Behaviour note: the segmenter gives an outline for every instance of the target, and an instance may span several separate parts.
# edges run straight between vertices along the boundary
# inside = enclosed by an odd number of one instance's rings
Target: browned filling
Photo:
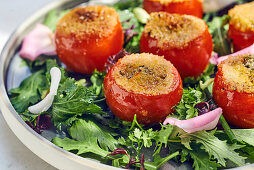
[[[97,17],[98,19],[98,13],[97,13],[94,11],[84,11],[78,10],[80,11],[76,11],[76,14],[79,16],[80,22],[86,21],[87,22],[95,21],[96,19]]]
[[[238,56],[231,56],[220,65],[219,67],[222,67],[223,75],[223,76],[227,83],[229,83],[232,90],[244,91],[245,92],[250,93],[254,93],[254,55],[240,55]]]
[[[254,31],[254,2],[244,4],[235,6],[233,9],[229,10],[229,16],[231,17],[230,22],[230,24],[234,25],[234,27],[243,32],[250,31]]]
[[[111,34],[115,26],[118,22],[119,15],[118,14],[113,8],[111,8],[104,6],[89,6],[85,7],[79,7],[72,10],[68,13],[58,22],[57,27],[57,31],[62,33],[64,35],[73,35],[77,37],[81,37],[81,39],[84,35],[96,35],[100,37],[109,36],[107,35]]]
[[[244,58],[244,63],[245,67],[251,70],[252,71],[254,71],[254,56],[252,55],[247,56],[249,57]]]
[[[173,65],[162,57],[156,55],[145,53],[140,54],[134,54],[126,56],[119,61],[120,63],[115,68],[113,72],[117,84],[121,86],[128,91],[132,91],[136,93],[152,95],[165,94],[169,93],[172,89],[173,77],[172,71]]]
[[[204,21],[196,17],[188,15],[171,14],[164,12],[153,12],[155,13],[151,13],[151,17],[144,29],[144,33],[146,36],[150,36],[152,38],[159,40],[158,44],[162,49],[163,47],[167,48],[167,44],[168,45],[172,47],[182,48],[188,45],[189,42],[200,36],[204,32],[207,27]]]

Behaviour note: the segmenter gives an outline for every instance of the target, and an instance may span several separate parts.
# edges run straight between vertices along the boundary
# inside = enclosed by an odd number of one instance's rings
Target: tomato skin
[[[83,38],[77,37],[76,33],[70,33],[68,34],[56,26],[55,41],[57,49],[57,53],[61,60],[67,67],[76,72],[87,74],[92,74],[95,69],[100,71],[104,71],[106,62],[108,57],[113,55],[117,53],[122,49],[124,37],[123,31],[122,27],[118,18],[113,19],[117,19],[117,23],[111,28],[111,33],[106,36],[101,36],[95,33],[90,34],[85,32],[82,37]]]
[[[181,99],[182,95],[182,82],[179,74],[175,68],[173,69],[172,74],[174,74],[172,91],[166,94],[154,95],[140,94],[130,91],[128,91],[119,85],[117,83],[113,75],[114,69],[120,65],[118,61],[110,70],[106,76],[103,84],[104,90],[104,94],[108,105],[113,114],[122,120],[128,121],[132,121],[136,113],[138,122],[144,124],[148,124],[157,123],[163,121],[166,117],[169,114],[173,111],[172,107],[176,105]]]
[[[188,44],[186,47],[179,48],[167,45],[164,49],[160,48],[158,45],[159,40],[147,36],[143,33],[140,40],[140,49],[142,52],[146,52],[155,54],[163,56],[173,64],[176,68],[180,74],[183,79],[186,77],[198,77],[204,71],[208,64],[213,49],[213,45],[212,38],[208,30],[208,28],[206,28],[206,29],[203,34],[202,34],[198,37],[190,42]]]
[[[238,51],[242,49],[246,48],[254,43],[254,33],[253,31],[249,31],[243,32],[238,29],[233,26],[235,25],[229,24],[229,28],[228,33],[229,38],[231,38],[233,42],[235,52],[236,51]]]
[[[148,13],[155,12],[164,11],[170,13],[186,14],[195,16],[201,18],[202,18],[203,14],[203,9],[202,2],[199,0],[187,0],[180,2],[169,2],[168,4],[164,4],[159,1],[149,0],[144,0],[143,3],[143,7]]]
[[[230,123],[239,127],[244,128],[254,128],[254,93],[239,92],[238,90],[231,90],[230,86],[226,83],[225,82],[221,68],[220,67],[216,75],[213,88],[213,95],[214,99],[218,106],[222,108],[223,110],[223,115],[229,123]]]

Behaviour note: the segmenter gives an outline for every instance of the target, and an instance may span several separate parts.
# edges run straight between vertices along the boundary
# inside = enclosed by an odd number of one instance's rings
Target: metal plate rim
[[[35,13],[30,17],[21,25],[13,32],[5,44],[1,52],[0,59],[0,108],[2,112],[4,118],[8,125],[14,133],[24,145],[30,149],[31,151],[42,159],[58,169],[82,169],[86,168],[91,169],[120,169],[107,165],[76,155],[61,148],[55,145],[37,133],[24,122],[15,110],[11,104],[6,90],[6,76],[9,64],[18,45],[21,41],[20,34],[30,27],[31,24],[35,24],[41,18],[47,14],[50,10],[62,7],[69,6],[73,7],[85,1],[79,0],[74,1],[66,0],[64,1],[56,1],[51,3]],[[49,159],[53,157],[51,155],[59,156],[55,160]],[[36,148],[41,145],[44,150]],[[27,138],[31,138],[30,142],[26,137]]]

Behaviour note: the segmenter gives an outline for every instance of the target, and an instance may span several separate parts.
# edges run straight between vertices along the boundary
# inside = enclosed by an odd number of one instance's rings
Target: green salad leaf
[[[128,0],[126,1],[120,1],[114,4],[113,7],[118,10],[123,10],[127,9],[131,11],[135,8],[138,7],[142,7],[142,4],[143,0]]]
[[[99,72],[96,70],[95,70],[90,79],[91,83],[93,84],[92,87],[94,89],[95,93],[96,96],[101,98],[104,97],[103,90],[103,82],[106,75],[106,72]]]
[[[154,154],[154,155],[159,154],[164,143],[165,148],[167,147],[168,139],[173,131],[173,126],[169,124],[167,125],[162,126],[162,127],[158,133],[156,137],[154,137],[156,142],[156,148]]]
[[[79,155],[81,154],[90,152],[104,157],[108,154],[113,150],[117,148],[116,146],[118,142],[105,127],[102,127],[96,123],[91,120],[87,119],[79,119],[74,122],[74,124],[68,129],[69,133],[72,138],[73,139],[67,138],[62,139],[57,137],[53,138],[52,142],[58,146],[63,148],[64,149],[69,151],[73,151],[78,150],[77,154]]]
[[[211,160],[208,155],[208,154],[203,151],[199,149],[190,151],[189,150],[185,152],[189,153],[194,162],[193,161],[193,166],[195,169],[196,170],[213,170],[219,168],[217,167],[221,167],[222,166],[214,161],[211,161]]]
[[[56,27],[57,22],[68,12],[71,10],[64,10],[58,11],[54,9],[50,11],[49,12],[46,16],[44,20],[43,24],[48,27],[54,32]]]
[[[70,118],[74,116],[80,116],[84,114],[91,114],[98,113],[102,114],[104,113],[101,108],[93,103],[93,100],[97,97],[94,91],[87,87],[80,85],[75,84],[75,80],[71,78],[67,78],[66,81],[61,84],[55,97],[52,107],[52,119],[55,125],[58,129],[61,129],[61,125],[66,125],[66,121]]]
[[[219,140],[218,138],[214,136],[214,131],[209,132],[203,131],[199,131],[201,132],[189,133],[185,133],[181,135],[181,138],[185,143],[188,142],[190,147],[190,142],[194,139],[196,143],[200,143],[202,144],[202,148],[200,149],[203,149],[208,153],[210,157],[217,160],[218,162],[219,163],[225,167],[226,165],[226,159],[228,159],[235,163],[236,165],[241,166],[245,165],[245,160],[246,158],[239,155],[240,154],[234,151],[243,147],[245,147],[243,145],[239,145],[235,144],[231,145],[224,141]]]
[[[232,129],[232,131],[237,139],[238,141],[242,141],[249,144],[250,145],[254,146],[254,129]]]
[[[205,99],[203,94],[202,91],[198,90],[194,88],[188,87],[190,88],[183,88],[183,95],[181,100],[179,104],[174,108],[176,108],[176,112],[175,114],[180,117],[177,118],[182,119],[187,119],[195,117],[198,115],[198,111],[195,107],[196,104],[202,102],[203,102],[207,99]]]
[[[18,113],[22,113],[23,112],[31,105],[36,103],[41,99],[41,95],[43,91],[48,89],[49,87],[49,85],[43,70],[41,70],[32,74],[27,78],[24,80],[22,82],[18,88],[16,88],[12,89],[8,92],[12,94],[10,94],[10,98],[11,102]]]
[[[159,155],[155,156],[154,161],[152,162],[145,162],[144,165],[147,170],[155,170],[157,169],[165,163],[169,161],[171,159],[179,155],[179,154],[178,150],[177,152],[171,154],[163,158],[162,159]]]
[[[231,43],[227,35],[228,29],[229,16],[227,15],[225,15],[221,17],[214,17],[212,21],[208,23],[209,30],[211,34],[213,39],[214,51],[218,53],[221,56],[229,54],[232,52],[231,49]]]

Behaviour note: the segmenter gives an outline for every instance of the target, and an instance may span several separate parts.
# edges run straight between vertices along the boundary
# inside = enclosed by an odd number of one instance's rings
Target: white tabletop
[[[23,145],[9,128],[2,115],[0,111],[0,169],[3,170],[55,170],[55,168],[45,162],[33,153],[27,148]],[[18,26],[27,18],[39,9],[53,1],[51,0],[0,0],[0,51],[1,51],[5,43],[10,35],[14,30]]]

